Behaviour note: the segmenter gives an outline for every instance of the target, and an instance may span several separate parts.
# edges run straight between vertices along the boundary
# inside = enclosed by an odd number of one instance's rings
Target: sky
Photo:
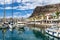
[[[0,0],[0,18],[2,18],[4,14],[4,9],[5,7],[6,18],[8,18],[12,17],[12,16],[16,18],[17,18],[21,17],[19,18],[23,17],[26,18],[32,15],[32,14],[34,10],[37,6],[42,6],[51,4],[55,4],[60,3],[60,0],[7,0],[3,1],[5,0]],[[12,14],[12,9],[13,9],[13,16]],[[4,2],[5,2],[5,3],[4,4]],[[4,5],[5,5],[5,6],[4,7]],[[12,7],[13,7],[13,8],[12,8]]]

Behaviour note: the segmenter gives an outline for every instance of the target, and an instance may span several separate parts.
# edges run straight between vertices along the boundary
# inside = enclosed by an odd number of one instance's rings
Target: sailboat
[[[10,22],[11,23],[7,22],[6,24],[6,20],[5,16],[6,18],[5,6],[5,0],[4,3],[4,15],[2,27],[3,26],[2,28],[9,28],[10,31],[12,31],[13,27],[12,28],[12,23]],[[12,11],[12,17],[13,15],[13,9]],[[12,3],[13,3],[13,2],[12,1]],[[13,8],[13,5],[12,6]]]
[[[13,28],[11,22],[9,25],[9,29],[11,32]]]
[[[9,22],[9,30],[12,31],[13,31],[13,0],[12,1],[12,21]]]
[[[5,0],[4,3],[4,13],[3,20],[2,29],[7,28],[8,28],[8,22],[7,24],[6,20],[5,16],[6,18],[5,7]]]

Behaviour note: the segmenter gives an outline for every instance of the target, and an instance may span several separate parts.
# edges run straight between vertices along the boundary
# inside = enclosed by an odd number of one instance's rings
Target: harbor
[[[9,40],[7,39],[12,40],[34,40],[32,39],[37,40],[58,40],[60,39],[49,35],[45,33],[46,34],[41,33],[41,30],[37,30],[40,28],[29,28],[28,26],[24,26],[24,29],[16,28],[11,31],[10,29],[4,29],[0,30],[1,35],[0,33],[1,36],[0,37],[1,40]]]
[[[28,1],[30,0],[18,0],[20,1],[16,0],[0,0],[0,40],[60,40],[60,0],[59,3],[53,3],[56,1],[57,2],[56,0],[55,1],[51,1],[52,3],[51,5],[49,0],[49,3],[48,0],[46,2],[43,0],[40,2],[40,0],[36,0],[38,1],[34,0],[30,1],[32,0]]]

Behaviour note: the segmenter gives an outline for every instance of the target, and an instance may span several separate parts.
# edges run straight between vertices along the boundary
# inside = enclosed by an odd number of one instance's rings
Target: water
[[[38,31],[30,29],[28,27],[23,30],[24,29],[14,29],[11,31],[8,29],[1,29],[0,32],[0,40],[60,40],[60,39],[55,38],[50,36],[46,34],[45,35]]]

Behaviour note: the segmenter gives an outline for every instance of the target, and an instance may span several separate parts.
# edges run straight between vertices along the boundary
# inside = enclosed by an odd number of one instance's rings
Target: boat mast
[[[20,4],[22,4],[22,2],[24,0],[21,0]],[[17,21],[18,23],[18,19],[21,17],[18,17]],[[19,5],[18,3],[18,7],[19,9]],[[20,5],[22,6],[24,5]],[[17,1],[18,1],[19,0],[17,0]],[[21,19],[20,20],[21,22]]]
[[[12,21],[13,19],[13,0],[12,1]]]
[[[4,14],[3,21],[5,24],[6,18],[5,7],[5,0],[4,1]]]
[[[13,0],[12,1],[12,25],[13,23]],[[13,28],[13,25],[12,26]]]

